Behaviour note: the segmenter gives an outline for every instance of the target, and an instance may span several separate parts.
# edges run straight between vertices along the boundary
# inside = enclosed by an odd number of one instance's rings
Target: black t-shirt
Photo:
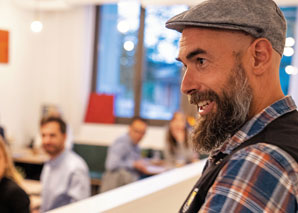
[[[30,201],[28,196],[24,190],[18,186],[15,182],[11,180],[6,178],[2,178],[0,181],[0,212],[3,213],[29,213],[30,211]]]

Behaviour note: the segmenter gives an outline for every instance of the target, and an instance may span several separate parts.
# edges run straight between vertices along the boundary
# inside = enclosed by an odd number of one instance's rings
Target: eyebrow
[[[190,59],[199,54],[206,54],[206,51],[202,49],[197,49],[193,51],[191,51],[191,52],[187,54],[186,58],[189,59]],[[178,61],[183,61],[178,57],[175,59]]]

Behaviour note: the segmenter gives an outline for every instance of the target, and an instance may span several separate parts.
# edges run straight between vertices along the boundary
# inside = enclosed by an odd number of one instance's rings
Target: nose
[[[187,68],[185,71],[182,81],[181,86],[181,92],[187,95],[191,94],[193,92],[198,89],[198,85],[199,86],[196,81],[196,77],[191,70],[192,69]]]
[[[49,144],[50,140],[51,139],[47,136],[43,136],[42,139],[43,144]]]

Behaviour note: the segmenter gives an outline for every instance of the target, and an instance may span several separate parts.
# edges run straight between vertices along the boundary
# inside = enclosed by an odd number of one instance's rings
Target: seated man
[[[41,119],[48,117],[59,117],[63,119],[63,115],[62,111],[57,107],[59,106],[50,105],[46,107],[43,107],[46,109],[43,109],[42,117]],[[68,125],[67,125],[66,129],[66,133],[65,146],[64,144],[65,149],[72,149],[73,147],[73,136],[71,127]],[[42,140],[40,132],[35,136],[32,146],[33,145],[34,150],[38,151],[42,149]]]
[[[146,175],[151,174],[147,170],[145,161],[141,157],[141,151],[138,145],[141,140],[145,134],[147,126],[146,121],[139,117],[134,117],[129,127],[129,131],[124,135],[120,137],[114,142],[110,148],[109,148],[105,166],[107,171],[105,173],[102,181],[101,192],[102,192],[124,185],[135,181],[139,179],[141,175]]]
[[[60,117],[49,117],[41,120],[41,127],[42,145],[44,149],[50,156],[50,160],[44,165],[41,176],[42,194],[41,213],[85,198],[90,197],[90,184],[89,171],[87,166],[83,159],[71,150],[65,149],[66,129],[66,124]]]

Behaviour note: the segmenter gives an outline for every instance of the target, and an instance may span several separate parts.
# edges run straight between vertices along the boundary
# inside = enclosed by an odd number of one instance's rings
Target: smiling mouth
[[[201,115],[205,115],[212,111],[214,105],[214,101],[208,100],[204,100],[206,101],[201,101],[197,104],[198,112]]]
[[[200,111],[204,111],[204,109],[209,105],[211,101],[207,100],[209,101],[202,101],[197,104],[197,106],[199,110],[200,113]]]

